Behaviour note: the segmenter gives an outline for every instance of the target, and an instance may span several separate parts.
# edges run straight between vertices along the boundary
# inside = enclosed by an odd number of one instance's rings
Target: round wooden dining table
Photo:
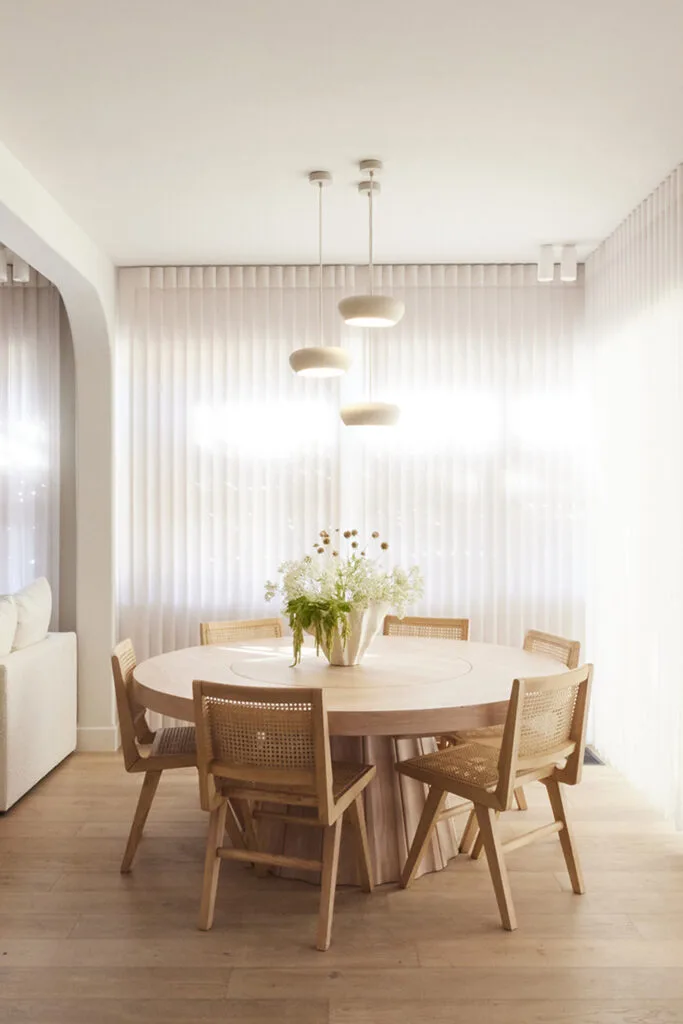
[[[518,648],[450,639],[378,636],[358,667],[332,667],[308,640],[299,665],[293,668],[291,638],[256,640],[189,648],[160,655],[138,664],[134,673],[135,698],[149,710],[189,722],[194,720],[192,684],[195,679],[251,687],[324,688],[333,759],[376,764],[377,774],[366,793],[366,815],[376,883],[397,881],[424,804],[424,786],[395,772],[394,763],[436,749],[434,737],[443,733],[503,722],[513,679],[556,674],[567,670],[556,660]],[[310,856],[314,830],[296,828],[265,820],[263,841],[293,856]],[[457,853],[458,841],[453,819],[447,819],[437,827],[430,854],[422,860],[422,873],[440,869]],[[339,882],[356,880],[353,850],[342,851]]]

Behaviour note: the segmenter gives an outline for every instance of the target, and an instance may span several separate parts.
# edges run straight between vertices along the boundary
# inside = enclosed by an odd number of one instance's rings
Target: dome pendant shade
[[[341,410],[341,417],[345,425],[350,426],[395,426],[400,417],[400,407],[394,404],[382,402],[363,402],[345,406]]]
[[[323,379],[342,376],[349,369],[351,362],[351,355],[341,347],[321,345],[301,348],[291,353],[289,360],[292,369],[298,376]],[[318,269],[319,273],[318,294],[318,323],[321,341],[324,335],[323,246],[323,213],[322,196],[324,188],[332,183],[332,175],[326,171],[312,171],[309,175],[309,182],[318,189]]]
[[[402,301],[391,296],[371,294],[350,296],[341,300],[338,306],[340,314],[347,325],[362,327],[388,327],[395,326],[403,316],[406,308]]]
[[[301,348],[291,353],[289,360],[292,370],[300,376],[320,378],[329,378],[341,376],[349,369],[351,362],[351,354],[341,347],[325,347],[321,346]]]

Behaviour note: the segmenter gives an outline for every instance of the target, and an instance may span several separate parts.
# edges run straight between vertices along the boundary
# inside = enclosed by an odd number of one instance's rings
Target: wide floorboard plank
[[[214,929],[204,934],[196,929],[207,819],[198,807],[196,774],[192,770],[170,773],[162,781],[132,873],[122,878],[118,870],[140,783],[124,773],[119,756],[75,755],[0,819],[0,1024],[215,1024],[219,1022],[325,1024],[446,1024],[458,1019],[503,1024],[683,1024],[683,840],[611,768],[588,768],[581,786],[569,792],[567,801],[585,874],[587,894],[572,894],[556,839],[511,853],[507,861],[520,929],[512,935],[501,930],[485,861],[457,858],[445,871],[422,878],[408,891],[385,885],[369,896],[352,887],[338,891],[332,946],[325,955],[314,950],[318,894],[316,885],[274,877],[258,878],[247,865],[223,864]],[[528,787],[529,812],[503,815],[500,826],[507,837],[548,820],[546,792],[540,785]]]

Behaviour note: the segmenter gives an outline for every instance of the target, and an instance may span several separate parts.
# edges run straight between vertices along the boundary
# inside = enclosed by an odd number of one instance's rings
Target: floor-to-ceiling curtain
[[[683,828],[683,648],[680,641],[683,615],[683,168],[677,169],[588,260],[586,270],[587,317],[595,348],[595,457],[592,490],[592,569],[588,622],[591,655],[597,667],[594,707],[595,743],[602,752]]]
[[[343,326],[335,307],[340,297],[365,288],[364,272],[347,266],[324,270],[324,341],[351,347],[355,363],[343,382],[297,379],[287,365],[292,349],[320,342],[317,318],[317,270],[306,268],[133,268],[120,271],[120,317],[116,349],[118,594],[120,635],[132,635],[141,656],[197,642],[200,619],[277,613],[264,599],[263,585],[282,560],[309,552],[320,529],[338,526],[381,531],[396,562],[420,564],[427,584],[420,612],[471,616],[473,638],[520,644],[524,630],[535,626],[583,639],[585,590],[585,500],[583,477],[587,417],[582,283],[538,285],[534,267],[420,267],[378,268],[378,286],[404,298],[407,312],[397,328],[365,333]],[[404,414],[395,430],[344,428],[338,417],[339,404],[370,396],[398,401]]]
[[[11,592],[43,574],[51,580],[55,607],[58,599],[59,541],[60,419],[59,294],[48,281],[31,271],[29,283],[0,283],[0,593]]]

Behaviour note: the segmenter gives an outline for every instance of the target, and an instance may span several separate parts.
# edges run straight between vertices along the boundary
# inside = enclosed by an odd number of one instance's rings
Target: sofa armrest
[[[77,646],[75,633],[51,633],[45,640],[0,658],[0,810],[6,810],[75,749],[77,721]]]

